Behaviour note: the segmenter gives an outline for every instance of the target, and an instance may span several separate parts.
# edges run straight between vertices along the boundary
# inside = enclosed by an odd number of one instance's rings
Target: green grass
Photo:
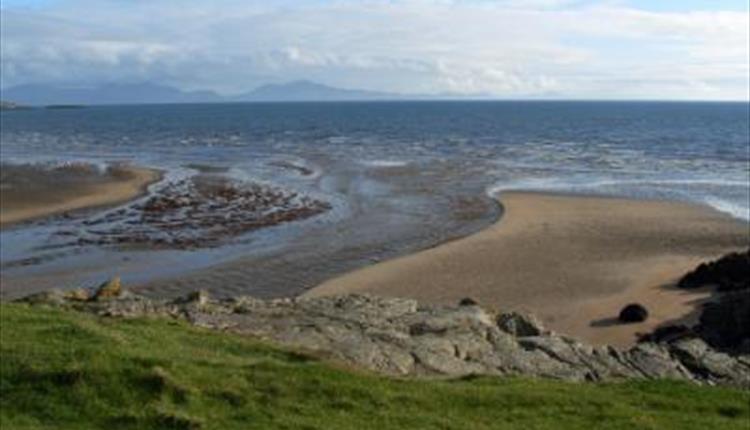
[[[700,387],[672,381],[630,382],[611,384],[578,384],[547,380],[482,377],[446,381],[400,380],[342,368],[245,338],[193,328],[185,324],[166,320],[114,320],[57,310],[8,304],[0,305],[0,428],[5,429],[267,429],[502,429],[506,428],[535,429],[597,428],[608,429],[707,429],[711,428],[747,430],[750,425],[749,393],[725,388]]]

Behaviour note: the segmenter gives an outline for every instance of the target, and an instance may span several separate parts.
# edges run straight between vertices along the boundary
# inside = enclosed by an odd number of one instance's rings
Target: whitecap
[[[360,163],[368,167],[389,168],[398,167],[402,167],[406,166],[410,164],[410,162],[405,160],[365,160]]]

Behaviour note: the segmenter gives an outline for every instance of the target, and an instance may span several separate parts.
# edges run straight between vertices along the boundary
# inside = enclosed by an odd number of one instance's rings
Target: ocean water
[[[71,284],[90,283],[116,272],[133,282],[151,286],[156,295],[165,284],[160,281],[217,268],[226,281],[228,293],[244,292],[270,296],[298,292],[334,274],[473,232],[496,220],[501,210],[490,197],[504,190],[540,190],[688,201],[711,206],[741,219],[750,220],[750,105],[744,103],[583,102],[401,102],[166,105],[89,107],[85,109],[5,111],[1,113],[0,154],[3,162],[51,162],[86,161],[101,164],[124,160],[166,170],[166,182],[196,174],[196,165],[222,169],[227,177],[282,187],[330,202],[334,210],[312,219],[250,233],[216,248],[197,250],[134,251],[118,249],[62,249],[49,246],[56,230],[85,220],[52,220],[24,225],[1,232],[2,247],[3,282],[23,282],[55,276]],[[307,169],[313,174],[300,174],[299,168]],[[154,264],[155,257],[170,264]]]

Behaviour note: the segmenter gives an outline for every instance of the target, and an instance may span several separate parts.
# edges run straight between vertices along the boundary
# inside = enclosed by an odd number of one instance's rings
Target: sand
[[[4,170],[11,173],[4,173],[0,191],[0,227],[6,227],[16,223],[72,211],[117,205],[142,195],[148,186],[161,178],[161,174],[158,170],[127,166],[119,166],[101,174],[86,171],[73,173],[60,169],[43,171],[35,167],[21,166],[4,166]],[[15,174],[24,178],[14,177]]]
[[[505,211],[499,222],[477,234],[411,255],[371,266],[330,280],[306,293],[310,296],[358,292],[390,296],[412,297],[429,303],[455,303],[463,297],[472,297],[485,307],[495,310],[520,310],[535,313],[551,329],[597,344],[631,345],[639,332],[648,332],[658,325],[693,317],[698,305],[710,296],[707,291],[687,292],[673,287],[674,281],[703,261],[749,245],[748,224],[706,207],[674,202],[573,196],[536,193],[506,192],[499,197]],[[640,302],[650,310],[651,317],[644,323],[621,325],[614,320],[622,307],[631,302]]]

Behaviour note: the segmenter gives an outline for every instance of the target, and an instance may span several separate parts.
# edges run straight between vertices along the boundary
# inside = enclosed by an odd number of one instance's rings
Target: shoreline
[[[0,213],[0,228],[4,229],[18,224],[68,212],[97,209],[115,206],[135,199],[146,194],[149,186],[163,179],[163,172],[156,169],[132,166],[119,166],[116,173],[98,178],[93,182],[65,184],[68,188],[59,193],[55,190],[43,190],[35,195],[35,191],[29,192],[28,196],[23,197],[24,201],[20,198],[9,198],[3,205],[7,205]]]
[[[368,293],[390,297],[407,297],[434,304],[454,304],[465,297],[471,297],[483,306],[500,311],[519,310],[536,314],[551,329],[595,344],[632,345],[638,334],[648,332],[660,325],[694,319],[697,308],[711,298],[707,290],[683,291],[671,286],[683,275],[702,262],[745,247],[750,241],[746,223],[708,206],[673,201],[632,199],[610,196],[603,197],[562,193],[507,191],[497,197],[503,213],[498,221],[477,233],[408,255],[353,271],[328,280],[301,295],[306,297],[350,293]],[[619,325],[615,320],[621,308],[632,302],[643,303],[651,313],[647,322]]]

